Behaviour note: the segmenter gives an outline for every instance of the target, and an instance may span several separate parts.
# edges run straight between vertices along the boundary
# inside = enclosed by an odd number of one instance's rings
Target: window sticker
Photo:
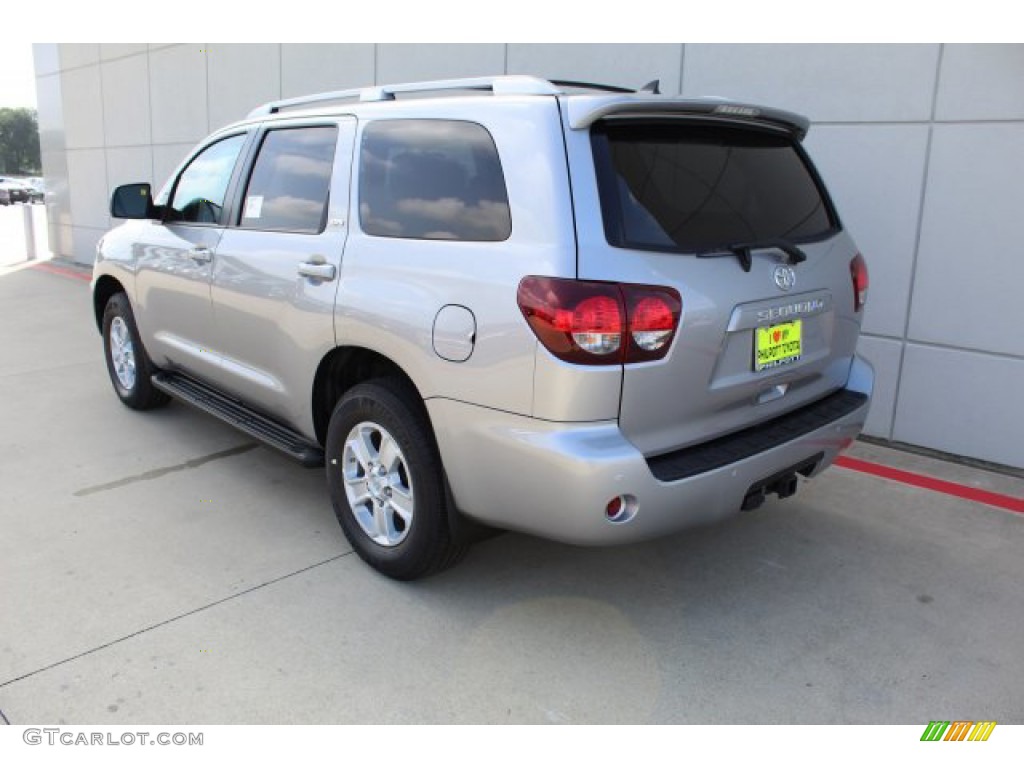
[[[252,219],[256,219],[260,218],[263,204],[263,196],[258,196],[255,195],[247,197],[243,215],[243,218]]]

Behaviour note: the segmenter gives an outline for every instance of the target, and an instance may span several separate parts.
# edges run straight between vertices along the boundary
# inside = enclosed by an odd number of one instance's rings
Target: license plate
[[[799,360],[802,354],[802,320],[797,320],[790,322],[756,329],[754,353],[755,372],[773,368]]]

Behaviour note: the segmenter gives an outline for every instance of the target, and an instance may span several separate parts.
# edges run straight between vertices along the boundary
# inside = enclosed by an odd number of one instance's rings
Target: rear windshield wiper
[[[712,258],[732,255],[736,256],[744,271],[749,272],[752,267],[752,251],[774,248],[782,251],[787,255],[790,264],[796,264],[806,261],[807,257],[804,251],[788,240],[781,238],[772,238],[763,240],[732,244],[696,253],[698,258]]]

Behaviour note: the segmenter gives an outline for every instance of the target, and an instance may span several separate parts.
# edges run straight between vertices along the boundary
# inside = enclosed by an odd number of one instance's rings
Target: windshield
[[[821,238],[835,231],[838,225],[826,195],[801,150],[790,137],[772,132],[721,125],[688,125],[674,120],[660,123],[604,123],[593,128],[592,136],[606,235],[612,246],[692,252],[720,249],[738,243],[761,242],[769,240],[807,241]]]

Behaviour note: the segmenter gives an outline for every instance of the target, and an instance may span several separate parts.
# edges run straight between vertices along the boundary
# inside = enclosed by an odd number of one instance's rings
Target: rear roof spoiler
[[[600,96],[574,96],[567,99],[567,116],[570,128],[579,130],[588,128],[598,121],[613,116],[639,116],[662,117],[676,115],[702,116],[740,122],[768,123],[782,128],[801,141],[806,135],[811,124],[806,117],[789,111],[715,98],[698,98],[690,99],[655,97],[643,94],[632,95]]]

